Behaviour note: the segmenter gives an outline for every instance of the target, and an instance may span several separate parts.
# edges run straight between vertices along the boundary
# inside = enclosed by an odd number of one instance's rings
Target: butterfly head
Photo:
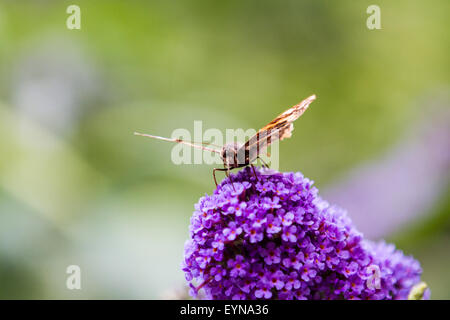
[[[225,166],[231,168],[237,167],[240,164],[238,154],[239,150],[241,150],[242,144],[235,142],[233,143],[229,143],[224,145],[221,151],[221,157],[223,161]]]

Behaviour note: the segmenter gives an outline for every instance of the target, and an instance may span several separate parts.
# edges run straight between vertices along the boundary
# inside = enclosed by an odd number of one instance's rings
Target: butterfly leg
[[[226,174],[225,172],[226,175],[229,179],[234,191],[236,191],[234,184],[232,180],[232,178],[230,174],[230,170],[229,168],[227,168],[223,170],[226,170]]]
[[[250,164],[251,167],[254,175],[257,181],[259,181],[259,179],[256,173],[256,172],[255,168],[253,164]]]
[[[257,159],[258,159],[263,163],[263,167],[267,169],[269,169],[269,165],[260,157],[258,155]]]
[[[216,178],[216,174],[215,176],[216,171],[225,171],[227,175],[227,169],[219,168],[214,168],[213,171],[213,176],[216,187],[217,189],[218,184]]]

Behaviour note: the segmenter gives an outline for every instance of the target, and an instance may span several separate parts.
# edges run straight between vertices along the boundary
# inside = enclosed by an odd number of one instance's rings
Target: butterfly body
[[[245,159],[245,155],[242,151],[243,144],[235,142],[233,143],[228,143],[224,145],[221,151],[220,155],[223,162],[225,168],[232,169],[243,167],[250,164],[249,158]]]
[[[258,159],[260,155],[269,145],[275,141],[282,140],[286,138],[290,138],[294,127],[293,122],[299,118],[306,110],[309,106],[311,102],[315,100],[316,96],[312,95],[282,113],[277,117],[262,128],[244,144],[234,143],[230,143],[223,146],[220,150],[202,146],[203,143],[186,141],[179,139],[171,139],[145,134],[135,133],[135,134],[171,142],[181,143],[197,148],[219,154],[224,164],[224,168],[217,168],[213,169],[213,174],[214,180],[217,186],[215,171],[225,171],[227,175],[231,169],[244,167],[250,165]]]

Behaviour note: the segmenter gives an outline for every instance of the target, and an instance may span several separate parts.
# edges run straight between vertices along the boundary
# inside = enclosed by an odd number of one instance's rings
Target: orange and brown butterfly
[[[224,164],[224,168],[214,168],[212,173],[217,187],[217,181],[215,175],[215,171],[225,171],[228,175],[230,170],[251,165],[253,169],[252,163],[256,161],[264,150],[272,143],[276,141],[291,137],[293,129],[293,122],[299,118],[316,98],[315,94],[307,98],[285,111],[261,129],[247,141],[243,144],[235,143],[230,143],[225,145],[219,149],[205,147],[204,144],[211,144],[209,143],[195,142],[178,139],[174,139],[139,133],[135,132],[134,134],[151,138],[188,145],[192,147],[219,154]]]

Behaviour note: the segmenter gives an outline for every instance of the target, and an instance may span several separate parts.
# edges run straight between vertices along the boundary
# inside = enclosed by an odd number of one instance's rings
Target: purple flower
[[[299,270],[302,266],[303,265],[301,261],[299,260],[303,258],[303,253],[300,252],[299,254],[295,255],[292,254],[287,257],[283,259],[283,266],[287,268],[291,268],[291,267],[296,270]]]
[[[293,226],[287,227],[285,227],[281,237],[283,238],[281,239],[287,242],[291,242],[295,243],[297,239],[296,233],[297,229],[297,228],[294,224]]]
[[[330,205],[318,196],[318,190],[312,186],[312,182],[299,173],[282,173],[257,169],[257,178],[251,169],[247,168],[231,176],[235,189],[231,185],[229,179],[225,179],[212,195],[201,198],[191,219],[190,238],[186,243],[182,269],[191,289],[191,294],[195,296],[199,290],[203,290],[205,299],[400,299],[406,299],[412,287],[420,282],[421,269],[419,263],[411,257],[406,256],[392,245],[383,242],[375,243],[364,239],[343,210]]]
[[[287,213],[280,216],[280,219],[284,227],[285,226],[290,226],[292,224],[295,217],[294,213],[290,212],[287,212]]]
[[[262,287],[257,289],[254,294],[255,298],[262,298],[269,299],[272,297],[272,293],[268,287],[266,286],[262,286]]]
[[[237,293],[236,293],[232,296],[232,300],[245,300],[246,296],[245,294],[242,290],[238,290]]]
[[[302,266],[299,271],[300,271],[300,278],[307,282],[315,278],[317,272],[313,264],[306,264]]]
[[[227,213],[232,213],[236,215],[238,217],[242,215],[243,213],[243,212],[247,206],[248,205],[244,202],[240,202],[242,203],[237,203],[233,206],[229,206],[227,211],[229,212]]]
[[[232,221],[232,222],[229,223],[228,227],[223,229],[223,234],[226,236],[227,240],[232,241],[236,239],[237,235],[238,235],[242,233],[242,228],[240,227],[236,227],[236,223]]]
[[[288,290],[296,289],[300,288],[301,284],[301,282],[299,279],[298,273],[294,271],[287,276],[285,284],[285,288]]]
[[[230,271],[230,275],[231,277],[235,277],[239,276],[241,277],[245,275],[246,273],[247,264],[248,263],[244,262],[244,257],[241,255],[237,255],[235,259],[230,259],[227,264],[229,269],[231,269]]]
[[[276,270],[269,278],[269,283],[271,287],[275,287],[277,290],[281,290],[284,286],[284,282],[282,280],[284,277],[284,275],[282,271],[280,270]]]
[[[270,197],[264,197],[261,202],[261,207],[264,209],[273,209],[280,208],[281,206],[279,203],[280,198],[276,196],[272,198]]]
[[[267,218],[262,216],[258,216],[251,222],[253,222],[252,226],[256,228],[260,228],[261,227],[267,222]]]
[[[252,226],[245,225],[244,228],[245,231],[247,236],[248,236],[250,243],[255,243],[261,241],[262,241],[264,236],[261,230],[261,228],[259,228]]]
[[[261,248],[260,251],[261,255],[264,259],[264,261],[267,265],[271,265],[275,263],[279,263],[281,261],[280,252],[279,248],[278,248],[274,242],[269,242],[266,248]]]
[[[358,271],[359,265],[355,262],[353,261],[351,262],[343,268],[342,273],[347,277],[349,277],[354,274]]]
[[[271,214],[269,214],[267,215],[267,219],[266,226],[267,224],[266,231],[267,233],[274,234],[278,233],[281,229],[281,222],[279,218],[275,217]]]

